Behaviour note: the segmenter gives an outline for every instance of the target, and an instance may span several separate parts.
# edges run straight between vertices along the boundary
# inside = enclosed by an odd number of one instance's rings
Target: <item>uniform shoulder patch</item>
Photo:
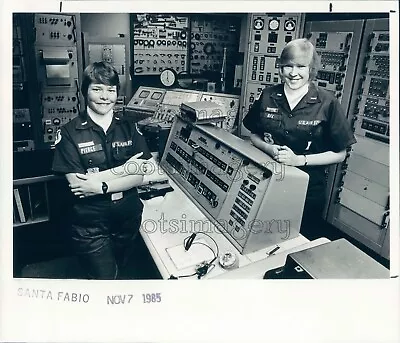
[[[58,129],[56,133],[55,142],[54,144],[56,145],[61,141],[62,137],[61,133],[61,129]]]

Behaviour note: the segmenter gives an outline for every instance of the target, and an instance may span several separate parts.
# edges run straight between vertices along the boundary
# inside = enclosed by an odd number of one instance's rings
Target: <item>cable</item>
[[[184,239],[184,248],[187,252],[193,244],[200,244],[205,246],[213,252],[214,258],[209,262],[204,262],[196,266],[196,272],[192,274],[174,276],[176,275],[171,275],[168,279],[177,279],[185,277],[189,277],[197,275],[198,279],[202,277],[212,270],[216,266],[212,263],[218,258],[219,252],[219,248],[215,240],[209,235],[202,232],[198,232],[205,235],[209,237],[215,244],[217,253],[215,253],[213,249],[207,244],[198,241],[194,242],[197,234],[194,233]]]
[[[195,239],[197,234],[195,233],[194,233],[190,236],[185,238],[184,241],[184,246],[186,251],[189,250],[190,247],[193,243],[194,239]],[[204,235],[210,238],[214,243],[216,247],[217,253],[216,251],[216,255],[214,252],[214,255],[218,256],[219,254],[219,248],[215,240],[209,235],[203,232],[197,232]]]

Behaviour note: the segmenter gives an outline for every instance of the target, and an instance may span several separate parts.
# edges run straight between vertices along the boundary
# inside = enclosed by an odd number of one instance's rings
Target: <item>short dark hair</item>
[[[310,66],[309,64],[310,70],[310,81],[316,78],[318,71],[320,67],[320,59],[313,44],[309,40],[305,38],[300,38],[289,42],[284,48],[281,53],[279,61],[280,66],[280,70],[282,73],[282,68],[284,65],[295,57],[295,51],[300,51],[305,53],[309,55],[311,59]]]
[[[83,78],[81,86],[81,92],[86,99],[88,93],[88,89],[91,83],[98,83],[117,87],[117,94],[119,94],[120,87],[120,83],[118,74],[114,67],[108,63],[102,61],[100,62],[95,62],[88,65],[85,69],[83,73]]]

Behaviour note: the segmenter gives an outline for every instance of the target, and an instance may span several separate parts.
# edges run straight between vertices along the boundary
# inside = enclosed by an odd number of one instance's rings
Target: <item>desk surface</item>
[[[190,248],[186,253],[183,248],[184,240],[194,232],[203,231],[213,238],[218,246],[220,256],[227,252],[234,252],[238,260],[237,268],[229,270],[221,267],[217,259],[214,263],[215,267],[205,275],[203,279],[218,278],[262,278],[266,270],[282,266],[285,262],[287,254],[328,242],[328,239],[324,238],[311,242],[301,235],[293,239],[283,241],[274,255],[268,256],[268,254],[276,245],[245,255],[240,254],[234,247],[173,181],[169,180],[170,184],[175,190],[162,197],[157,197],[150,200],[144,201],[144,208],[141,234],[148,249],[163,278],[167,279],[172,275],[177,276],[193,274],[195,270],[195,265],[203,260],[209,261],[211,250],[203,245],[196,246],[196,250],[193,254]],[[214,242],[206,235],[198,234],[196,240],[205,241],[211,249],[216,250]],[[188,263],[184,264],[181,260],[188,253]],[[175,254],[171,254],[171,247],[179,256],[179,261]],[[187,279],[196,279],[195,275]]]

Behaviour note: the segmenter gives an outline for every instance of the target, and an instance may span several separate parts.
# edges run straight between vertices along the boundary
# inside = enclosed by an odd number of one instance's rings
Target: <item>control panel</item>
[[[224,55],[223,49],[226,48],[226,69],[232,69],[234,64],[234,58],[238,50],[238,37],[240,29],[240,21],[236,18],[232,16],[228,17],[224,16],[194,15],[191,19],[190,50],[190,74],[200,74],[205,71],[221,72]]]
[[[37,80],[39,85],[38,94],[38,100],[40,104],[40,110],[42,129],[43,147],[50,148],[54,147],[55,138],[55,134],[59,127],[71,120],[79,114],[81,100],[79,92],[79,77],[82,70],[82,60],[80,39],[77,39],[78,28],[80,23],[79,16],[73,15],[43,14],[35,14],[34,18],[36,38],[34,49],[37,75]]]
[[[333,93],[338,100],[342,100],[344,84],[348,71],[348,60],[351,53],[352,42],[353,36],[353,32],[311,32],[310,35],[309,40],[313,43],[320,58],[321,68],[318,70],[315,83],[319,86]]]
[[[230,94],[214,93],[191,90],[177,89],[165,89],[141,86],[137,90],[125,109],[125,114],[132,117],[133,120],[138,121],[146,118],[146,124],[154,123],[153,124],[162,122],[171,124],[176,115],[180,114],[180,105],[184,102],[211,101],[221,105],[226,115],[226,116],[220,127],[228,131],[234,131],[239,108],[239,96]]]
[[[164,69],[169,68],[173,69],[177,72],[187,71],[188,67],[188,45],[189,39],[188,35],[189,23],[189,18],[186,16],[163,14],[145,14],[141,15],[136,15],[133,24],[133,75],[159,75]]]
[[[260,95],[264,87],[270,85],[279,84],[281,81],[278,68],[279,58],[281,52],[286,44],[292,40],[299,37],[302,32],[304,21],[303,15],[299,14],[251,14],[248,20],[248,41],[247,62],[245,80],[245,86],[242,92],[243,100],[243,119],[247,114],[249,109],[255,101]],[[247,136],[251,133],[243,126],[241,126],[241,136]]]
[[[27,76],[26,71],[28,67],[26,62],[28,54],[24,47],[24,43],[27,37],[23,37],[22,22],[21,14],[13,14],[13,43],[12,47],[13,57],[13,136],[13,151],[18,152],[26,151],[34,149],[34,132],[32,124],[31,112],[29,107],[29,89],[27,83]]]
[[[389,143],[389,47],[389,31],[374,31],[370,34],[367,48],[367,52],[363,62],[364,64],[361,78],[362,82],[358,91],[357,104],[355,111],[355,134],[386,143]]]
[[[297,236],[299,232],[308,180],[308,175],[296,168],[279,165],[249,143],[218,127],[205,125],[195,125],[177,116],[172,127],[160,164],[190,198],[241,253],[246,254]]]
[[[348,152],[345,161],[337,169],[327,220],[331,224],[338,228],[380,254],[389,228],[390,208],[389,195],[390,191],[389,178],[389,102],[389,41],[389,19],[380,19],[378,20],[366,20],[362,39],[359,51],[359,62],[354,68],[355,75],[353,88],[349,91],[344,90],[352,95],[348,112],[348,116],[353,128],[357,141]],[[348,65],[348,73],[352,69]]]
[[[79,101],[78,94],[74,92],[69,93],[53,92],[47,92],[42,94],[42,102],[43,117],[42,121],[44,134],[44,143],[51,143],[55,141],[55,134],[60,127],[71,120],[79,114]]]
[[[39,45],[64,46],[75,46],[77,40],[76,21],[76,17],[73,15],[45,14],[36,14],[34,21],[36,37],[36,44]]]

